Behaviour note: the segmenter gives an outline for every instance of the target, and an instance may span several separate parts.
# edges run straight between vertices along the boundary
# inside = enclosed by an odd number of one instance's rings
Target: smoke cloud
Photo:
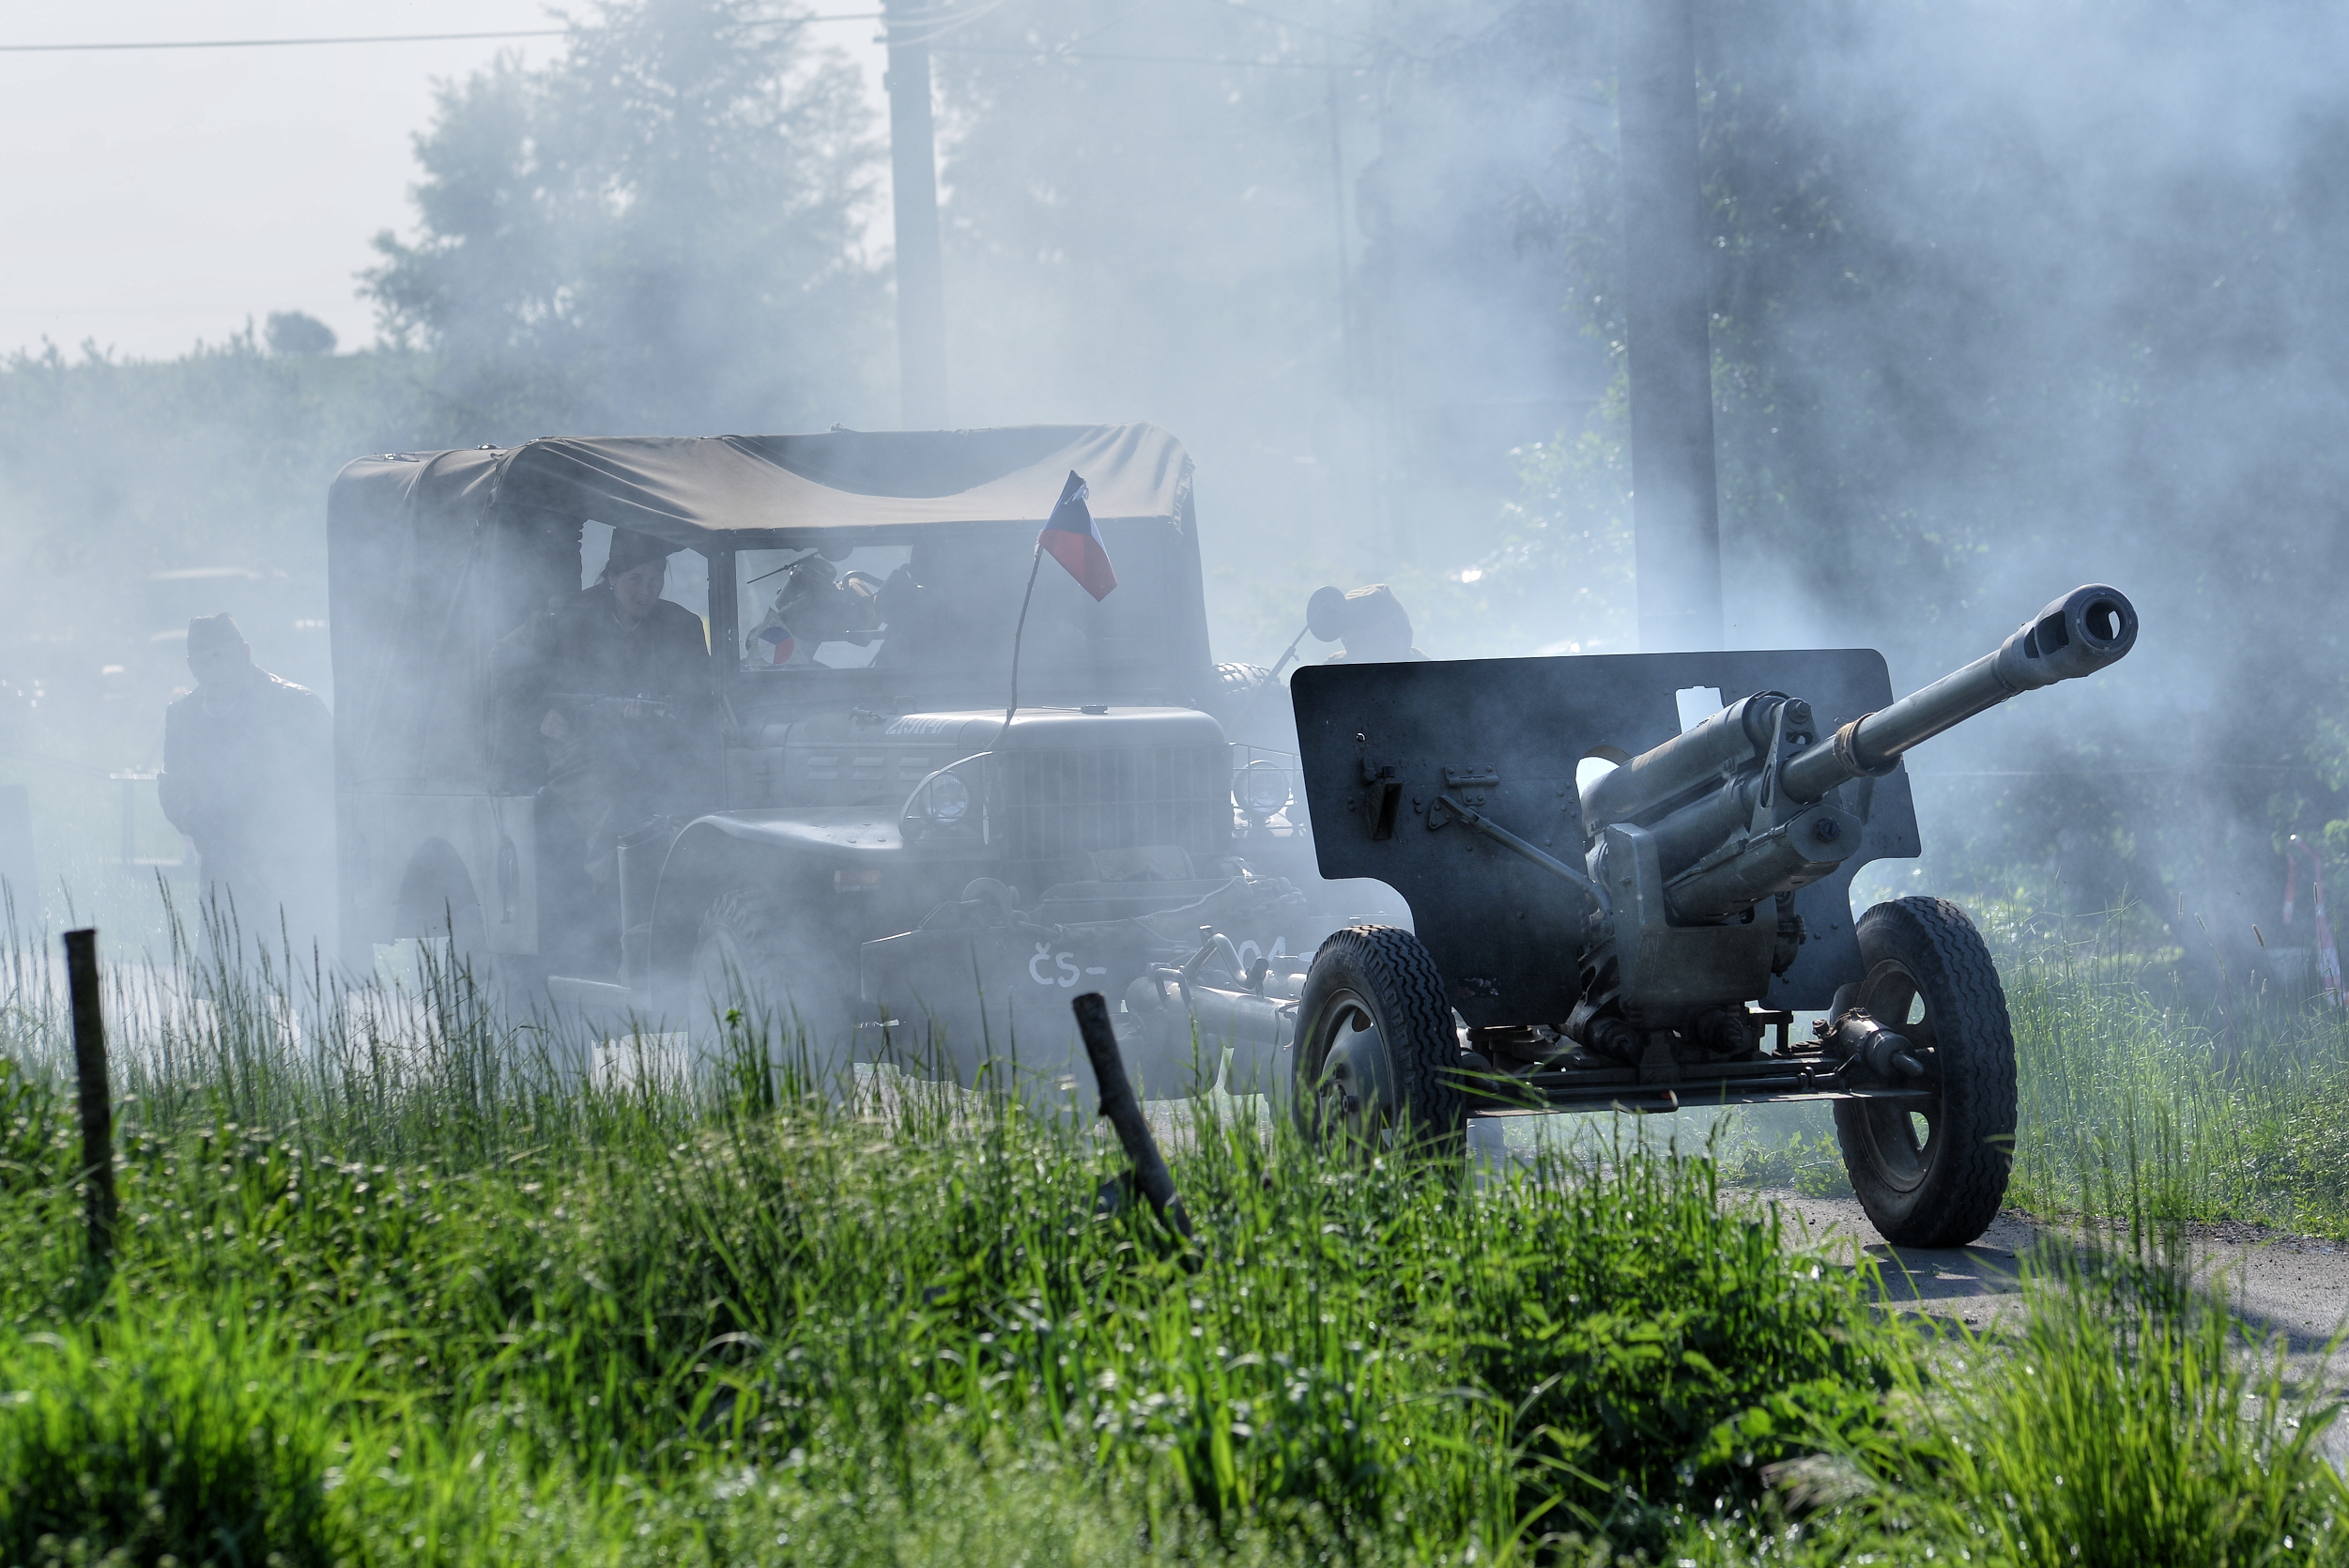
[[[1977,654],[2056,592],[2101,578],[2136,598],[2147,631],[2134,657],[2100,680],[2004,710],[1915,760],[1934,878],[2085,909],[2134,896],[2188,948],[2197,915],[2232,947],[2280,888],[2277,837],[2342,819],[2342,447],[2349,106],[2329,69],[2349,22],[2298,6],[1698,3],[1696,17],[1730,641],[1883,647],[1902,690]],[[1438,658],[1632,648],[1612,11],[1604,4],[964,0],[938,13],[936,69],[952,423],[1155,421],[1191,449],[1217,655],[1267,663],[1297,631],[1313,587],[1389,581]],[[704,433],[895,423],[883,128],[850,69],[773,8],[721,0],[651,0],[588,12],[558,64],[451,82],[420,146],[416,211],[379,243],[384,342],[352,353],[240,340],[167,365],[22,356],[0,374],[0,517],[19,548],[0,662],[0,777],[31,785],[49,863],[96,877],[117,835],[113,773],[152,765],[184,615],[237,608],[263,662],[324,689],[321,516],[326,481],[351,455],[575,433]]]

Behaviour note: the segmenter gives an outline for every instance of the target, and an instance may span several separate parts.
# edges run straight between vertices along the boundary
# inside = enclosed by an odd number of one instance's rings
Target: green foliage
[[[1797,1129],[1778,1140],[1740,1138],[1733,1145],[1733,1179],[1741,1186],[1790,1190],[1805,1198],[1850,1198],[1852,1191],[1841,1149],[1833,1130]]]
[[[584,1539],[711,1539],[806,1514],[845,1489],[860,1513],[899,1517],[918,1557],[963,1538],[915,1506],[959,1463],[1019,1477],[1000,1496],[1105,1497],[1159,1539],[1292,1555],[1504,1553],[1527,1532],[1593,1520],[1691,1483],[1750,1499],[1758,1464],[1801,1449],[1811,1426],[1867,1420],[1885,1372],[1853,1279],[1784,1248],[1772,1215],[1720,1202],[1707,1164],[1622,1148],[1601,1168],[1558,1160],[1475,1182],[1440,1162],[1330,1163],[1294,1135],[1206,1123],[1174,1165],[1207,1247],[1186,1253],[1144,1211],[1097,1213],[1096,1192],[1114,1159],[1076,1128],[1002,1100],[948,1099],[885,1074],[837,1103],[793,1074],[737,1068],[695,1085],[583,1084],[536,1067],[458,994],[401,1011],[367,993],[304,1007],[303,1040],[278,1025],[274,988],[218,969],[194,1021],[131,1033],[115,1286],[94,1317],[81,1305],[74,1194],[57,1176],[1,1209],[0,1386],[56,1391],[0,1413],[13,1480],[82,1440],[54,1412],[151,1409],[172,1439],[130,1437],[93,1485],[117,1501],[161,1488],[177,1453],[219,1477],[256,1429],[284,1463],[252,1486],[327,1499],[301,1528],[362,1559],[420,1532],[461,1557],[483,1530],[533,1530],[519,1501]],[[134,1516],[98,1506],[38,1530],[101,1550],[161,1551]],[[165,1509],[172,1551],[192,1561],[208,1524]],[[1067,1510],[1073,1552],[1124,1551]]]
[[[420,335],[442,353],[435,383],[489,439],[514,440],[574,430],[817,429],[872,402],[875,341],[886,341],[881,276],[862,261],[859,232],[879,157],[856,77],[842,60],[811,54],[803,33],[752,0],[627,0],[573,20],[566,51],[535,71],[508,60],[441,89],[434,125],[418,139],[420,237],[412,244],[383,233],[366,285],[395,336]]]
[[[1889,1362],[1896,1381],[1884,1420],[1848,1427],[1821,1452],[1778,1468],[1779,1507],[1744,1519],[1705,1521],[1674,1545],[1685,1563],[1977,1561],[2010,1568],[2062,1564],[2349,1564],[2349,1487],[2325,1450],[2341,1410],[2338,1389],[2289,1367],[2285,1342],[2265,1343],[2226,1309],[2227,1280],[2199,1280],[2184,1229],[2164,1214],[2187,1155],[2173,1140],[2125,1149],[2084,1173],[2073,1207],[2098,1219],[2077,1237],[2050,1237],[2021,1257],[2022,1322],[2011,1335],[1948,1326],[1946,1340]]]
[[[2018,1040],[2021,1124],[2012,1201],[2036,1212],[2064,1212],[2108,1164],[2130,1147],[2190,1149],[2192,1157],[2160,1161],[2144,1191],[2160,1218],[2174,1220],[2251,1220],[2296,1230],[2349,1237],[2349,1138],[2342,1134],[2340,1109],[2349,1105],[2349,1014],[2323,999],[2285,998],[2249,985],[2214,1019],[2189,1005],[2174,982],[2113,938],[2119,923],[2066,922],[2050,940],[1992,928]]]
[[[2323,1451],[2339,1407],[2293,1390],[2280,1345],[2265,1356],[2241,1342],[2229,1315],[2173,1278],[2171,1301],[2145,1293],[2143,1269],[2062,1253],[2038,1257],[2026,1274],[2027,1315],[2018,1339],[2004,1344],[1965,1332],[1940,1360],[1902,1362],[1899,1421],[1852,1451],[1843,1488],[1863,1496],[1817,1530],[1815,1545],[1840,1554],[1883,1549],[1891,1560],[1957,1560],[1960,1551],[1999,1565],[2349,1563],[2349,1490]]]
[[[185,1564],[325,1564],[332,1559],[327,1536],[328,1422],[315,1395],[315,1376],[294,1360],[268,1329],[252,1333],[233,1294],[200,1305],[182,1299],[115,1315],[105,1327],[0,1335],[0,1560],[26,1564],[99,1559],[146,1565],[173,1558]]]
[[[38,1189],[54,1182],[58,1173],[57,1150],[68,1130],[58,1095],[47,1081],[27,1072],[21,1062],[0,1056],[0,1195]]]
[[[2160,953],[2145,954],[2139,912],[2087,918],[2027,917],[1994,908],[1984,922],[2002,976],[2017,1039],[2019,1119],[2009,1203],[2036,1215],[2058,1215],[2104,1205],[2101,1172],[2137,1148],[2145,1176],[2135,1190],[2161,1221],[2251,1221],[2295,1232],[2349,1237],[2349,1012],[2320,997],[2287,997],[2254,982],[2233,993],[2233,1010],[2205,1012]],[[1850,1197],[1849,1180],[1826,1106],[1744,1108],[1726,1122],[1716,1141],[1727,1178],[1741,1187],[1793,1191],[1804,1197]]]
[[[1097,1197],[1114,1150],[1015,1099],[941,1091],[886,1070],[823,1085],[754,1008],[706,1076],[673,1078],[647,1058],[620,1080],[580,1080],[477,1007],[462,976],[427,964],[419,996],[347,992],[299,1002],[289,1030],[280,983],[230,965],[143,980],[112,999],[129,1082],[119,1174],[124,1230],[112,1288],[90,1301],[68,1170],[33,1160],[0,1217],[0,1560],[228,1560],[223,1540],[267,1541],[286,1561],[736,1561],[782,1554],[828,1564],[1584,1560],[1596,1541],[1675,1561],[1917,1560],[1963,1548],[1998,1562],[2113,1561],[2323,1560],[2345,1505],[2317,1453],[2322,1413],[2289,1395],[2153,1254],[2039,1280],[2022,1339],[1936,1345],[1884,1332],[1867,1307],[1867,1280],[1789,1245],[1774,1213],[1722,1193],[1712,1162],[1617,1135],[1497,1171],[1389,1160],[1341,1162],[1205,1107],[1173,1161],[1203,1244],[1186,1249],[1144,1209],[1104,1213]],[[2158,1238],[2200,1124],[2147,1109],[2138,1161],[2073,1194]],[[47,1107],[63,1033],[33,989],[8,1036],[15,1101]],[[136,999],[201,993],[201,1009]]]
[[[270,312],[265,323],[264,340],[270,353],[287,358],[332,354],[337,345],[337,336],[330,326],[314,316],[299,311]]]
[[[1667,1496],[1684,1486],[1739,1491],[1744,1474],[1850,1420],[1867,1421],[1881,1366],[1846,1330],[1859,1301],[1854,1283],[1789,1254],[1774,1212],[1736,1216],[1725,1226],[1712,1162],[1618,1147],[1609,1150],[1609,1179],[1568,1192],[1568,1202],[1477,1215],[1478,1229],[1490,1261],[1466,1273],[1437,1310],[1437,1320],[1466,1347],[1466,1362],[1488,1388],[1526,1391],[1515,1419],[1558,1467],[1589,1475],[1613,1495]]]

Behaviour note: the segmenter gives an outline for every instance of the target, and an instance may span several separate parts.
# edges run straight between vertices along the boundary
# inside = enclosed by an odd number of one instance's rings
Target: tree
[[[332,354],[337,346],[337,334],[326,323],[303,312],[271,312],[265,324],[264,339],[270,353],[282,357],[312,357]]]
[[[612,0],[572,27],[563,57],[535,71],[508,59],[440,90],[435,121],[416,143],[425,177],[414,192],[422,232],[411,243],[386,232],[375,240],[384,262],[364,276],[389,334],[438,351],[438,391],[456,403],[469,439],[515,439],[556,431],[707,432],[818,427],[874,407],[889,338],[883,274],[862,255],[861,238],[878,161],[870,120],[852,69],[806,48],[799,21],[761,0]]]

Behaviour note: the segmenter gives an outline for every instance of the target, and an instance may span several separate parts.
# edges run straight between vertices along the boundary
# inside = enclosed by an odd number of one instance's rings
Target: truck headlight
[[[968,814],[972,801],[970,786],[957,774],[942,772],[930,778],[923,788],[919,809],[927,821],[943,827],[950,827],[962,822]]]
[[[1287,770],[1277,763],[1264,759],[1248,762],[1240,771],[1234,792],[1241,809],[1252,815],[1268,817],[1280,811],[1290,803],[1292,792]]]
[[[988,841],[989,835],[989,781],[990,752],[981,752],[961,758],[926,776],[906,797],[899,818],[899,830],[908,842],[934,835]]]

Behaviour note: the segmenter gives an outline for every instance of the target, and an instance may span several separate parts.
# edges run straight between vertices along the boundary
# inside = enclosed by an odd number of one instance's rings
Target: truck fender
[[[746,884],[778,885],[816,874],[813,860],[771,842],[751,840],[726,831],[719,822],[702,818],[689,824],[670,848],[663,864],[653,901],[652,954],[652,983],[656,1000],[674,999],[682,978],[688,973],[701,931],[702,916],[713,901],[729,887]]]

